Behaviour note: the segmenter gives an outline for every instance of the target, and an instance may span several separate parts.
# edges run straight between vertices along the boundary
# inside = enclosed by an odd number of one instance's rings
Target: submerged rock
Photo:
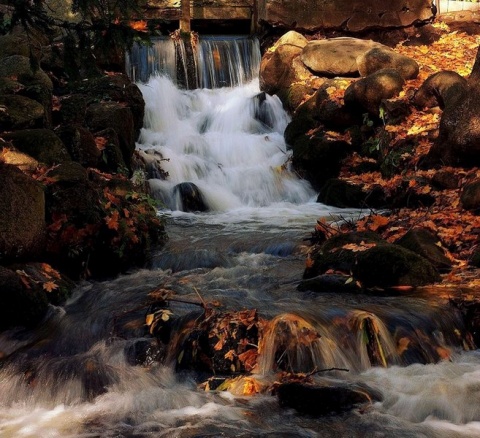
[[[372,400],[371,396],[362,390],[347,387],[329,386],[316,386],[294,382],[282,384],[278,387],[277,394],[279,402],[282,407],[286,407],[293,408],[300,413],[315,416],[320,416],[347,411],[352,409],[356,406],[363,404],[370,404]]]

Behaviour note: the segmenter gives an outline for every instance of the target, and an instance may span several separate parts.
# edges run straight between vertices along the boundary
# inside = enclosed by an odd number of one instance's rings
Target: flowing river
[[[304,269],[309,237],[318,218],[336,221],[362,214],[358,211],[337,210],[315,202],[316,195],[307,182],[301,180],[289,169],[289,153],[282,137],[288,118],[276,98],[260,94],[256,78],[228,88],[180,90],[167,77],[155,76],[140,86],[147,104],[144,128],[137,145],[141,155],[153,162],[149,182],[153,195],[163,202],[158,214],[165,215],[169,240],[164,248],[153,253],[150,266],[105,282],[85,282],[79,285],[64,307],[52,307],[43,325],[35,331],[13,330],[0,335],[0,349],[4,358],[0,373],[0,437],[308,437],[480,437],[480,354],[477,350],[465,351],[458,335],[463,329],[461,317],[441,299],[425,293],[394,297],[302,292],[297,290]],[[248,397],[199,389],[199,375],[175,372],[175,363],[157,361],[145,323],[147,292],[159,287],[173,291],[180,300],[172,302],[169,310],[176,315],[185,315],[199,308],[185,301],[198,302],[200,297],[224,310],[256,309],[263,318],[270,319],[287,314],[307,319],[322,336],[310,357],[292,357],[292,368],[303,373],[332,368],[345,369],[313,374],[313,380],[369,388],[376,401],[370,406],[319,418],[299,415],[293,410],[280,408],[276,396],[265,394]],[[387,368],[371,364],[361,332],[354,329],[366,318],[375,325],[389,364]],[[186,212],[176,186],[186,182],[196,184],[208,212]],[[258,380],[270,381],[275,378],[273,361],[264,357]],[[156,161],[168,175],[167,180],[155,177]]]

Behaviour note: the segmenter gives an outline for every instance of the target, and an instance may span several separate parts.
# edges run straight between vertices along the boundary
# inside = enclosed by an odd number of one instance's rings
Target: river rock
[[[420,255],[426,259],[440,272],[449,272],[452,268],[452,263],[445,254],[445,250],[442,250],[441,242],[437,236],[436,236],[426,228],[413,228],[406,233],[402,238],[395,242],[395,243],[404,247]]]
[[[300,8],[297,2],[283,0],[265,0],[265,6],[259,9],[259,19],[274,27],[280,27],[290,29],[302,29],[308,31],[313,31],[329,29],[340,29],[351,32],[358,32],[373,28],[387,28],[391,27],[395,28],[409,26],[420,21],[432,20],[433,16],[431,0],[394,0],[387,3],[380,0],[370,1],[367,8],[366,3],[357,1],[347,2],[339,0],[304,0]]]
[[[357,62],[357,58],[374,47],[383,47],[380,43],[375,42],[371,40],[365,40],[348,37],[340,37],[330,39],[310,41],[301,52],[301,60],[311,71],[320,76],[353,76],[359,73]]]
[[[208,207],[205,203],[203,196],[200,190],[194,183],[189,182],[185,182],[176,185],[173,190],[174,197],[180,202],[178,206],[181,211],[190,212],[203,212],[208,211]]]
[[[413,79],[417,77],[419,72],[419,65],[415,60],[404,55],[402,55],[387,47],[375,47],[360,55],[356,60],[357,64],[361,76],[367,76],[375,72],[384,68],[389,68],[396,69],[405,80]]]
[[[43,127],[44,123],[45,110],[43,106],[36,101],[26,97],[17,95],[0,95],[0,131],[6,131],[18,129],[39,128]]]
[[[58,164],[64,161],[70,161],[71,158],[65,146],[59,137],[52,130],[46,129],[32,129],[28,130],[21,130],[2,135],[3,138],[12,142],[16,149],[29,155],[48,166]]]
[[[319,386],[295,382],[290,383],[284,383],[279,386],[277,390],[277,394],[280,406],[284,407],[293,408],[300,413],[315,416],[321,416],[348,411],[359,405],[371,404],[372,400],[371,396],[363,390],[346,386]]]
[[[35,257],[40,253],[45,241],[45,196],[43,186],[30,177],[24,174],[14,166],[0,163],[0,262],[22,258]]]
[[[361,291],[361,289],[357,283],[351,280],[352,279],[348,275],[330,274],[324,274],[311,278],[302,280],[296,290],[303,291],[323,292],[330,293],[357,293]]]
[[[378,117],[381,102],[385,99],[389,99],[399,94],[402,89],[404,84],[404,80],[398,71],[394,69],[382,69],[374,73],[351,84],[345,91],[344,99],[345,105],[352,108],[356,108],[362,113],[366,111],[373,117]]]
[[[304,271],[304,278],[311,278],[325,273],[329,270],[340,271],[349,274],[367,288],[386,288],[400,285],[405,286],[420,286],[441,281],[438,272],[429,261],[417,254],[399,245],[391,244],[383,240],[374,233],[362,233],[354,232],[340,234],[329,239],[321,246],[314,251],[311,257],[313,264]]]
[[[465,93],[467,85],[467,80],[454,71],[441,71],[429,76],[414,95],[413,104],[419,108],[429,108],[437,106],[444,109],[450,100],[454,102],[457,96]]]
[[[260,68],[260,89],[272,95],[283,89],[288,89],[293,83],[310,78],[312,76],[303,63],[298,59],[303,49],[308,42],[306,38],[296,32],[289,32],[278,40],[274,46],[262,57]]]

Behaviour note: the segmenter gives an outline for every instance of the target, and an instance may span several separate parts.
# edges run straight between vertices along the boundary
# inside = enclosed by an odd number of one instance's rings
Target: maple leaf
[[[111,215],[106,217],[105,220],[107,227],[110,229],[118,231],[120,225],[119,222],[119,213],[116,209]]]
[[[55,282],[51,281],[43,283],[42,288],[47,292],[51,292],[59,287]]]
[[[95,137],[95,143],[97,147],[100,151],[103,151],[105,149],[108,142],[108,139],[104,137],[100,136],[99,137]]]

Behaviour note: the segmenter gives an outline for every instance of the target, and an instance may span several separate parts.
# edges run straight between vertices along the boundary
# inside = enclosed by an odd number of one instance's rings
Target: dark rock
[[[87,94],[92,101],[98,100],[99,95],[103,101],[108,101],[122,103],[131,110],[131,114],[133,119],[134,138],[137,138],[143,125],[144,112],[145,108],[145,103],[141,92],[137,85],[132,82],[125,74],[115,74],[93,79],[80,83],[77,90],[81,94]],[[115,126],[105,126],[99,130],[104,128],[111,127],[115,129]],[[123,131],[117,132],[121,138]]]
[[[308,43],[303,49],[301,56],[302,62],[312,71],[317,75],[330,77],[337,76],[351,76],[358,75],[358,71],[357,58],[374,47],[382,47],[382,45],[371,40],[365,40],[348,37],[341,37],[322,40],[315,40]]]
[[[44,123],[45,109],[41,104],[36,101],[26,97],[17,95],[0,95],[0,108],[2,109],[0,112],[0,131],[6,131],[20,129],[39,128],[43,127]]]
[[[64,125],[55,131],[64,144],[73,160],[85,167],[97,167],[101,157],[101,152],[97,146],[93,134],[88,129],[78,125]]]
[[[10,261],[21,258],[31,258],[39,255],[45,240],[45,196],[43,186],[13,166],[0,163],[0,219],[0,262]]]
[[[315,98],[310,98],[298,108],[296,113],[293,116],[291,122],[287,126],[284,133],[285,142],[287,143],[287,146],[293,146],[297,139],[305,134],[310,130],[318,126],[318,121],[314,118],[315,104]]]
[[[433,176],[430,183],[435,189],[442,190],[446,189],[450,190],[458,188],[460,183],[460,177],[455,172],[446,170],[442,169],[436,172]]]
[[[361,186],[355,185],[343,180],[332,178],[327,181],[321,189],[316,201],[329,205],[341,208],[378,208],[385,207],[388,203],[385,193],[381,186],[375,185],[370,191],[366,192]]]
[[[387,47],[375,47],[360,55],[356,60],[358,67],[361,76],[368,76],[377,71],[386,68],[397,70],[405,80],[413,79],[417,77],[419,72],[419,64],[413,59],[395,52],[395,51]]]
[[[366,111],[373,117],[378,117],[380,107],[382,100],[392,98],[399,94],[403,87],[404,80],[398,71],[394,69],[382,69],[351,84],[345,91],[344,99],[345,105],[357,109],[362,113]]]
[[[321,416],[348,411],[359,405],[369,404],[373,401],[369,394],[361,390],[347,387],[333,386],[316,386],[296,382],[280,384],[277,390],[277,394],[279,401],[281,407],[295,408],[299,413],[314,416]]]
[[[30,328],[38,324],[46,314],[48,307],[48,303],[45,291],[43,291],[40,285],[33,283],[27,288],[26,284],[21,280],[20,275],[13,271],[0,265],[0,330],[4,330],[10,328],[18,326]]]
[[[463,208],[467,210],[471,210],[476,213],[480,213],[480,180],[476,180],[469,183],[464,186],[462,190],[460,198],[461,202]]]
[[[437,236],[436,236],[428,230],[424,228],[415,228],[408,231],[402,238],[395,242],[395,243],[404,247],[427,259],[439,272],[449,272],[452,268],[452,262],[446,257],[445,253],[441,248],[441,243]]]
[[[413,100],[414,105],[420,108],[431,108],[437,106],[443,109],[450,103],[455,101],[457,95],[464,93],[467,86],[467,80],[454,71],[440,71],[427,78],[415,94]]]
[[[313,110],[314,117],[328,129],[338,130],[342,130],[361,123],[361,117],[354,111],[352,111],[339,100],[331,96],[331,94],[338,90],[344,89],[346,85],[346,80],[342,79],[331,79],[324,82],[314,95],[315,102],[315,106]]]
[[[61,99],[59,113],[60,121],[64,124],[68,125],[72,124],[76,124],[80,125],[84,124],[86,115],[87,107],[87,96],[80,94],[73,94]]]
[[[363,287],[370,288],[376,287],[385,288],[401,285],[412,286],[420,286],[440,281],[440,277],[437,271],[428,260],[413,252],[398,245],[391,244],[378,238],[371,238],[371,234],[361,233],[348,233],[340,237],[334,237],[328,240],[312,254],[313,266],[305,270],[304,278],[311,278],[325,273],[330,269],[347,273],[351,273],[355,280],[360,281]],[[355,249],[344,245],[351,239],[352,244],[359,247]]]
[[[117,133],[124,161],[129,167],[135,148],[136,134],[133,115],[131,108],[125,106],[120,103],[112,102],[104,102],[90,105],[87,110],[86,121],[87,125],[93,133],[97,133],[108,128],[112,129]]]
[[[101,152],[101,159],[98,165],[99,168],[110,173],[123,173],[128,175],[128,170],[124,160],[118,136],[115,130],[109,128],[105,130],[97,132],[96,136],[101,137],[106,141],[104,148]]]
[[[195,184],[190,182],[185,182],[176,185],[173,190],[174,197],[178,202],[178,209],[182,211],[189,212],[193,212],[197,211],[202,212],[208,211],[208,208],[205,202],[201,192]]]
[[[65,185],[74,185],[78,183],[86,183],[88,179],[88,175],[86,169],[80,164],[74,161],[63,163],[48,171],[46,175],[47,177],[55,179],[56,181]]]
[[[302,280],[296,290],[303,291],[321,292],[354,293],[361,291],[361,289],[355,281],[352,281],[351,277],[345,275],[333,274],[324,274],[311,278]]]
[[[52,130],[46,129],[32,129],[17,131],[3,135],[3,138],[12,142],[15,148],[31,156],[37,160],[49,166],[61,163],[65,161],[70,161],[71,158],[65,146],[61,140]]]
[[[293,152],[292,162],[295,169],[301,176],[311,182],[315,189],[319,189],[330,178],[338,176],[341,166],[342,159],[346,157],[351,150],[351,146],[347,142],[343,141],[330,140],[323,136],[317,135],[312,137],[304,135],[296,140],[292,148]]]

